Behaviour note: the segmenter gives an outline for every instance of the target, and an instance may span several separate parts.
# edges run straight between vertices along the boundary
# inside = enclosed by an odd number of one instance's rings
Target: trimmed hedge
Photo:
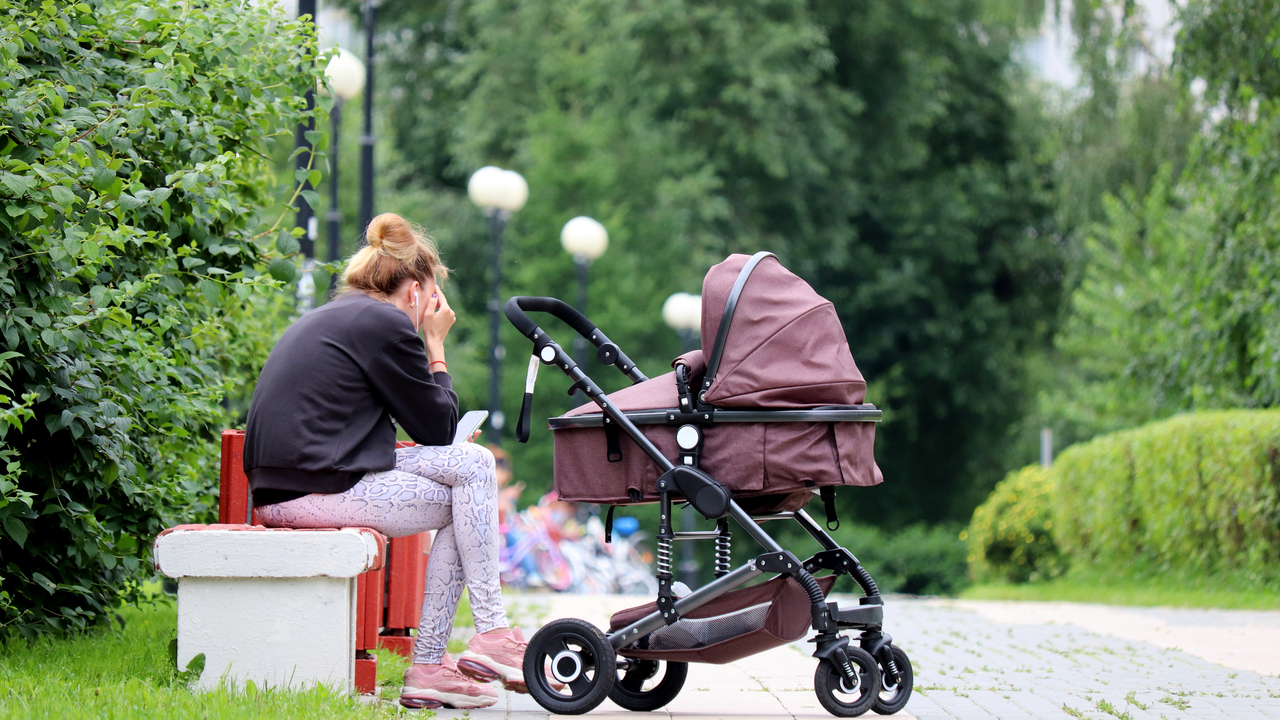
[[[960,534],[968,543],[968,561],[972,577],[980,581],[1000,577],[1013,582],[1046,579],[1060,575],[1067,565],[1052,534],[1053,522],[1050,511],[1055,483],[1051,472],[1039,466],[1030,466],[1011,473],[995,487],[989,499],[975,511],[970,528]]]
[[[1204,571],[1235,570],[1267,576],[1280,574],[1280,410],[1197,412],[1096,438],[1065,450],[1048,472],[1026,469],[1007,478],[975,513],[969,532],[972,549],[989,540],[991,524],[1041,516],[1051,521],[1052,539],[1066,556],[1082,562],[1143,563],[1158,568]],[[978,577],[1001,565],[977,550],[970,554],[971,571]],[[1039,491],[1010,494],[1013,485],[1031,486],[1036,472],[1044,472]],[[1007,551],[1010,557],[1032,552],[1026,542]]]
[[[1052,505],[1058,543],[1071,555],[1092,560],[1113,559],[1143,559],[1161,566],[1204,570],[1235,569],[1257,572],[1280,570],[1280,411],[1240,411],[1192,413],[1099,438],[1064,451],[1052,470],[1058,481]]]

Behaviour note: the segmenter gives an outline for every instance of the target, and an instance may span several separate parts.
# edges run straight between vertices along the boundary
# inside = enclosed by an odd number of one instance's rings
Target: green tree
[[[1034,113],[1016,104],[1022,79],[1009,57],[1016,32],[976,2],[806,2],[799,0],[723,5],[683,0],[633,2],[498,0],[466,3],[390,1],[379,12],[387,26],[385,102],[404,167],[398,186],[426,188],[431,199],[408,214],[434,227],[457,274],[455,295],[464,311],[458,334],[463,357],[484,358],[487,249],[480,218],[461,192],[471,171],[487,163],[515,167],[528,178],[532,196],[505,236],[504,294],[574,295],[572,261],[558,248],[558,230],[574,214],[592,215],[610,228],[610,251],[593,266],[590,315],[651,374],[660,373],[680,348],[660,320],[659,305],[673,291],[696,291],[707,268],[729,253],[769,249],[837,304],[858,362],[872,383],[871,400],[887,408],[876,451],[889,482],[856,498],[858,511],[884,522],[964,517],[1001,474],[1008,425],[1023,413],[1030,397],[1023,369],[1029,349],[1046,341],[1057,311],[1062,259],[1052,233],[1037,231],[1048,220],[1047,169],[1037,158]],[[550,486],[550,437],[538,431],[528,447],[516,449],[516,474],[539,490]],[[465,403],[483,406],[484,369],[474,362],[457,383]],[[511,416],[525,365],[520,352],[510,352],[504,386]],[[570,402],[544,391],[534,409],[538,416],[561,411]],[[514,351],[526,342],[508,328],[503,341]]]
[[[1164,157],[1165,166],[1146,183],[1132,182],[1101,196],[1104,214],[1086,229],[1086,262],[1058,343],[1066,369],[1048,398],[1047,415],[1079,439],[1192,409],[1273,406],[1280,400],[1280,336],[1275,329],[1280,268],[1277,264],[1277,154],[1280,78],[1270,51],[1262,51],[1280,32],[1280,12],[1272,4],[1234,0],[1220,3],[1192,3],[1183,9],[1173,71],[1161,79],[1177,92],[1179,116],[1196,121],[1181,152]],[[1197,101],[1192,86],[1205,88]],[[1210,118],[1201,131],[1200,117]],[[1198,101],[1208,112],[1193,109]],[[1180,172],[1177,160],[1188,160]]]
[[[1059,240],[1066,256],[1064,287],[1075,302],[1063,303],[1054,347],[1030,361],[1032,384],[1038,395],[1037,407],[1015,427],[1017,453],[1008,464],[1014,468],[1033,461],[1040,427],[1052,427],[1059,447],[1152,418],[1150,393],[1126,375],[1131,349],[1154,349],[1150,311],[1129,331],[1103,327],[1112,321],[1130,323],[1139,301],[1139,286],[1125,283],[1124,276],[1146,257],[1139,247],[1111,255],[1117,238],[1107,228],[1126,214],[1125,224],[1132,225],[1139,214],[1163,223],[1169,214],[1156,218],[1157,207],[1178,207],[1178,181],[1189,161],[1203,118],[1183,80],[1156,51],[1153,38],[1159,30],[1150,26],[1141,5],[1121,2],[1045,4],[1079,41],[1074,59],[1080,75],[1078,88],[1037,88],[1045,108],[1043,119],[1047,131],[1039,151],[1052,170],[1053,222],[1049,229]],[[1122,284],[1128,292],[1113,318],[1103,321],[1093,315],[1110,301],[1103,297]]]
[[[148,575],[150,543],[163,527],[207,514],[216,476],[216,433],[229,419],[221,401],[246,395],[278,323],[276,283],[261,273],[269,260],[276,276],[289,277],[298,243],[291,234],[277,232],[294,190],[276,187],[272,148],[290,145],[294,126],[306,114],[301,95],[316,79],[304,66],[315,57],[314,38],[304,25],[283,19],[271,6],[220,0],[175,3],[92,0],[77,3],[0,1],[0,190],[4,212],[0,214],[0,394],[0,629],[30,638],[47,631],[70,631],[106,618],[118,601],[136,598],[140,578]]]

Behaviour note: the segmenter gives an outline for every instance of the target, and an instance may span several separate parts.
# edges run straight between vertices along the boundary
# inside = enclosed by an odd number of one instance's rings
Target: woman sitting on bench
[[[426,590],[412,666],[406,673],[400,703],[412,708],[481,708],[498,702],[498,692],[486,682],[500,679],[506,688],[525,693],[522,665],[526,644],[519,628],[509,628],[501,597],[498,567],[498,525],[494,455],[474,442],[451,445],[458,420],[458,403],[445,362],[444,341],[456,318],[437,282],[448,275],[433,241],[396,214],[376,216],[365,232],[368,244],[350,259],[337,298],[295,320],[273,348],[260,376],[250,405],[243,458],[259,517],[267,526],[288,528],[371,527],[393,538],[437,530],[426,571]],[[469,589],[477,632],[456,664],[445,652],[464,582]],[[397,422],[418,446],[395,449]]]

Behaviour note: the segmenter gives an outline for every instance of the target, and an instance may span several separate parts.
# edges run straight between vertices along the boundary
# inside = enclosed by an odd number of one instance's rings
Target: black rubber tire
[[[859,678],[859,683],[852,693],[844,692],[844,675],[831,663],[825,659],[820,662],[815,674],[815,691],[820,702],[827,711],[838,717],[858,717],[870,710],[879,694],[881,683],[878,665],[872,656],[864,650],[855,646],[848,646],[845,651]],[[840,698],[851,697],[847,702]]]
[[[592,624],[579,619],[567,618],[550,622],[538,631],[530,641],[524,657],[523,670],[528,691],[538,704],[550,712],[563,715],[576,715],[588,712],[600,705],[613,689],[617,678],[615,653],[606,636]],[[566,660],[577,658],[578,670],[574,677],[559,691],[552,687],[553,680],[547,672],[547,662],[564,652],[570,653]]]
[[[618,679],[609,695],[610,699],[622,708],[633,711],[648,712],[664,707],[678,695],[686,680],[688,672],[688,663],[647,660],[636,660],[633,668],[627,671]],[[659,671],[664,674],[657,685],[648,690],[640,689],[644,681],[654,677]],[[659,668],[659,661],[665,667]]]
[[[892,715],[902,710],[909,700],[913,689],[913,671],[911,663],[905,652],[896,646],[890,646],[894,662],[900,673],[901,679],[897,687],[891,689],[885,686],[890,681],[886,669],[881,667],[881,689],[872,708],[874,712],[883,715]]]

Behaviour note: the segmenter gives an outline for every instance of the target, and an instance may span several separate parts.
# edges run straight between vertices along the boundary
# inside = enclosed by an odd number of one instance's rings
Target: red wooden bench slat
[[[426,557],[425,551],[429,548],[429,533],[415,535],[393,539],[390,548],[388,567],[389,577],[386,627],[390,629],[409,629],[418,627],[424,593]]]
[[[221,449],[222,449],[219,503],[219,523],[228,524],[250,523],[249,510],[249,483],[243,469],[244,432],[239,430],[223,430]]]

